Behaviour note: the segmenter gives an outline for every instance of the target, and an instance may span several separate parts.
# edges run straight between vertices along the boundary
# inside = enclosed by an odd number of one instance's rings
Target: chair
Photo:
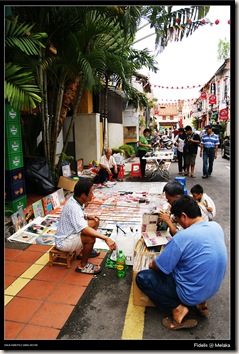
[[[137,177],[143,178],[142,177],[142,175],[140,165],[139,163],[132,163],[131,170],[130,178]]]
[[[72,259],[73,258],[75,259],[76,252],[74,252],[71,254],[69,254],[69,252],[59,250],[54,246],[50,249],[49,254],[49,266],[51,266],[51,267],[55,264],[61,265],[65,265],[69,270],[70,266],[70,262]]]

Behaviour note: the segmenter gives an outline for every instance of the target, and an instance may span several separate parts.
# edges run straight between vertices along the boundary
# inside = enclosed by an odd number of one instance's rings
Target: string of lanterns
[[[172,87],[167,86],[163,86],[154,84],[150,84],[148,85],[155,88],[168,89],[193,89],[198,87],[201,88],[199,87],[204,87],[208,85],[210,85],[215,82],[217,81],[215,79],[215,81],[205,84],[202,85],[202,84],[190,86],[180,86],[182,87],[176,86],[170,86]],[[147,82],[144,86],[145,87],[147,85],[149,84]],[[228,80],[226,79],[228,78],[224,78],[224,81]],[[220,83],[220,80],[217,80],[218,83]]]

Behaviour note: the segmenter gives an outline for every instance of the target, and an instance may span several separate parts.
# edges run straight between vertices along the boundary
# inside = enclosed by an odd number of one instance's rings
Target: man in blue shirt
[[[213,170],[213,165],[214,161],[217,157],[218,149],[218,147],[220,143],[218,135],[214,134],[212,130],[212,125],[210,124],[205,127],[206,133],[202,136],[201,143],[200,157],[204,156],[203,157],[203,174],[202,178],[206,178],[210,177]]]
[[[167,317],[162,319],[162,324],[167,328],[171,330],[176,330],[186,328],[191,328],[197,326],[197,321],[194,319],[184,319],[189,311],[189,306],[195,306],[201,316],[205,317],[209,315],[209,311],[207,307],[207,300],[213,296],[219,289],[225,276],[227,263],[227,252],[224,239],[224,234],[220,225],[214,221],[202,221],[200,208],[195,200],[190,196],[184,195],[175,200],[172,204],[171,211],[177,221],[184,229],[177,232],[171,240],[166,245],[164,249],[149,265],[149,269],[139,271],[136,277],[136,283],[140,290],[147,295],[150,299],[160,310],[172,310],[172,318]]]

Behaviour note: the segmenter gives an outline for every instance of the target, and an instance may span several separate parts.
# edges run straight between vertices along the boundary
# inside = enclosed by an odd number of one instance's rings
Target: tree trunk
[[[78,112],[81,99],[83,91],[83,84],[81,84],[79,89],[75,105],[74,106],[73,114],[70,122],[66,136],[61,154],[59,158],[58,164],[57,167],[57,174],[59,177],[61,166],[63,153],[65,153],[68,145],[70,134],[71,131]]]
[[[106,78],[105,90],[104,99],[104,106],[103,123],[103,150],[102,155],[104,152],[108,147],[108,108],[107,110],[108,102],[108,95],[107,97],[108,91],[108,78]]]
[[[78,77],[72,82],[68,85],[64,93],[63,101],[60,113],[59,120],[57,135],[58,137],[62,128],[67,115],[68,111],[70,108],[70,106],[73,101],[78,89],[80,78]]]

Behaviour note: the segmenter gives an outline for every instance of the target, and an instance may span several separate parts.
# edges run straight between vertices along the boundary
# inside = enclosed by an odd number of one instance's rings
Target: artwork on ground
[[[65,201],[64,191],[63,188],[61,188],[57,190],[58,197],[60,205]]]
[[[25,216],[26,222],[27,224],[33,221],[35,217],[34,214],[33,208],[32,205],[28,205],[23,211]]]
[[[21,229],[21,228],[27,224],[25,217],[25,215],[22,208],[21,207],[18,211],[11,215],[11,219],[14,227],[15,232],[16,232]]]
[[[45,215],[46,215],[52,211],[53,209],[53,208],[50,195],[47,196],[42,198],[42,202]]]
[[[58,194],[56,190],[55,192],[54,192],[50,195],[51,197],[51,202],[54,210],[60,206],[60,204]]]
[[[33,209],[35,218],[40,217],[44,217],[45,213],[44,215],[43,203],[42,205],[42,201],[41,199],[37,201],[32,204]]]

